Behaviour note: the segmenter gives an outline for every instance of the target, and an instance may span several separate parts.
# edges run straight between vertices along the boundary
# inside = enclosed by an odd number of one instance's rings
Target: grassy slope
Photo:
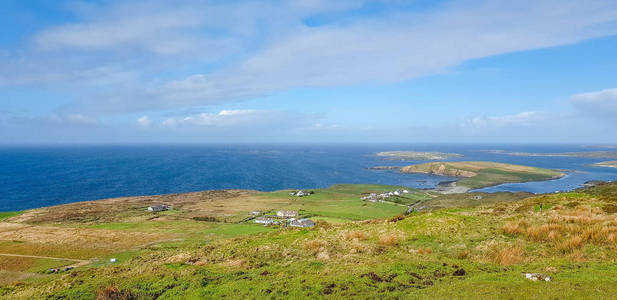
[[[504,183],[517,182],[538,181],[550,179],[563,176],[563,173],[547,169],[516,165],[490,162],[446,162],[442,163],[428,163],[408,166],[401,169],[402,172],[413,173],[425,173],[454,176],[465,176],[466,178],[460,179],[456,184],[474,189]]]
[[[94,298],[97,292],[110,285],[139,298],[175,299],[180,298],[195,299],[219,297],[268,298],[400,298],[410,299],[421,298],[547,299],[612,298],[617,291],[617,206],[614,202],[617,195],[617,183],[582,189],[576,192],[540,195],[516,201],[525,195],[500,194],[496,200],[483,193],[490,205],[470,208],[445,208],[430,212],[415,213],[407,217],[335,224],[321,223],[314,229],[286,229],[274,230],[247,224],[212,224],[207,222],[189,221],[177,226],[183,230],[194,231],[196,239],[171,241],[113,255],[120,258],[117,264],[99,263],[72,271],[70,276],[59,274],[23,279],[20,284],[6,285],[0,289],[0,297],[10,299],[67,298]],[[148,231],[157,227],[152,224],[134,227],[111,224],[90,225],[121,231],[141,230]],[[522,272],[539,272],[552,276],[552,282],[532,282],[523,277]],[[339,186],[332,189],[344,194],[369,187]],[[440,197],[429,201],[438,200],[445,206],[455,204]],[[455,277],[455,271],[465,269],[464,275]]]
[[[609,234],[617,231],[617,224],[612,197],[617,193],[617,184],[611,184],[570,193],[543,195],[513,202],[497,203],[487,207],[443,210],[414,214],[401,220],[396,219],[346,223],[338,225],[321,224],[316,228],[308,230],[289,229],[245,235],[232,234],[228,237],[198,244],[172,243],[151,247],[129,255],[117,265],[106,264],[78,269],[71,276],[53,275],[47,277],[24,279],[23,284],[5,286],[0,294],[7,298],[93,298],[97,292],[110,284],[141,298],[175,299],[179,297],[193,299],[216,297],[280,298],[308,297],[337,299],[342,297],[363,298],[481,298],[489,299],[518,298],[556,299],[611,298],[617,291],[616,239]],[[552,276],[552,282],[531,282],[522,276],[521,272],[540,272]],[[465,276],[454,276],[455,270],[465,269]],[[578,243],[570,243],[575,238],[583,239]],[[543,212],[538,211],[542,202]]]

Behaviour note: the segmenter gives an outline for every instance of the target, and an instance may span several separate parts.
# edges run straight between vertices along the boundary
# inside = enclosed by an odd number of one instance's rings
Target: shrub
[[[137,299],[137,298],[133,293],[128,290],[121,290],[111,285],[110,285],[101,290],[97,293],[96,300],[128,300]]]
[[[367,238],[367,234],[361,231],[350,231],[345,234],[345,237],[349,240],[357,239],[358,240],[366,240]]]
[[[490,256],[491,254],[491,259],[494,263],[504,265],[510,265],[519,263],[524,261],[523,254],[524,256],[524,251],[521,247],[517,246],[505,246],[507,247],[496,248],[491,251]]]
[[[571,252],[584,246],[584,239],[579,235],[575,235],[577,236],[572,236],[569,238],[561,242],[557,243],[556,248],[561,251],[564,252]]]
[[[398,237],[394,234],[384,234],[379,237],[379,243],[380,245],[389,246],[395,246],[399,244]]]
[[[503,227],[504,232],[510,235],[517,235],[522,233],[525,232],[525,229],[528,225],[526,221],[522,220],[523,221],[511,222],[507,222]]]
[[[306,250],[309,250],[314,252],[318,252],[320,249],[321,248],[327,244],[325,241],[319,240],[309,240],[304,243],[304,246]]]
[[[430,254],[432,253],[432,249],[427,247],[428,248],[422,248],[418,249],[418,254],[424,255],[426,254]]]

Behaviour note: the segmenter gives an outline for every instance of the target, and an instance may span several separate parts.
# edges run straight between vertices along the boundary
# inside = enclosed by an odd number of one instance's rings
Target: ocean
[[[82,201],[115,197],[189,192],[214,189],[249,189],[267,191],[291,188],[321,188],[340,183],[370,183],[400,185],[418,188],[431,188],[442,181],[454,180],[447,177],[419,174],[402,174],[395,170],[369,170],[370,167],[386,165],[403,166],[424,161],[386,161],[376,156],[376,152],[397,150],[449,152],[463,154],[464,157],[450,160],[483,160],[527,165],[568,171],[568,176],[557,180],[514,184],[507,184],[481,189],[488,192],[505,191],[527,191],[537,193],[571,190],[590,180],[617,180],[617,169],[613,168],[587,166],[590,164],[611,159],[564,157],[528,157],[491,153],[487,150],[502,150],[518,152],[541,152],[602,151],[608,149],[574,145],[487,145],[407,144],[293,145],[260,144],[256,145],[143,145],[121,146],[5,146],[0,148],[0,211],[12,211]]]

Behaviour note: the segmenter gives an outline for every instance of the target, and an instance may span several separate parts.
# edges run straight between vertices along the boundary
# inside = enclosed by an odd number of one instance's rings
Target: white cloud
[[[190,128],[207,127],[230,128],[246,128],[250,130],[263,127],[268,127],[273,128],[280,125],[286,128],[292,128],[306,126],[311,120],[317,117],[299,113],[268,110],[255,110],[245,109],[243,110],[222,110],[217,113],[205,113],[194,114],[182,117],[174,117],[165,119],[161,124],[163,127],[172,128]]]
[[[612,89],[608,89],[592,92],[582,93],[574,95],[570,98],[570,102],[574,107],[578,111],[586,114],[604,117],[609,117],[615,119],[617,115],[617,87]]]
[[[493,128],[513,126],[530,126],[535,124],[545,119],[544,114],[539,112],[522,112],[517,114],[497,116],[479,117],[475,117],[471,119],[467,122],[462,125],[465,127],[471,126],[477,128]]]
[[[136,120],[137,124],[141,127],[146,128],[150,127],[152,124],[152,120],[146,115],[144,115]]]
[[[338,13],[363,6],[366,1],[285,1],[276,3],[253,1],[187,1],[181,2],[152,1],[102,6],[84,4],[76,22],[42,30],[32,38],[34,48],[15,52],[7,58],[0,59],[0,85],[54,83],[54,89],[62,89],[82,100],[71,107],[77,111],[89,109],[95,112],[122,112],[216,104],[259,96],[296,87],[321,87],[370,83],[394,82],[441,72],[468,60],[506,53],[569,44],[596,37],[617,34],[617,8],[612,0],[568,1],[511,1],[453,2],[435,7],[422,13],[394,9],[373,16],[349,17],[346,22],[310,27],[304,23],[307,18],[324,13]]]

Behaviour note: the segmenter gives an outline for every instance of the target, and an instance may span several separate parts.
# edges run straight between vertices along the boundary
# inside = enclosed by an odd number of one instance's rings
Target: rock
[[[462,268],[455,270],[452,275],[455,276],[464,276],[466,275],[466,271]]]
[[[536,273],[524,273],[525,277],[526,278],[533,281],[543,281],[550,282],[551,280],[550,276],[544,274]]]

